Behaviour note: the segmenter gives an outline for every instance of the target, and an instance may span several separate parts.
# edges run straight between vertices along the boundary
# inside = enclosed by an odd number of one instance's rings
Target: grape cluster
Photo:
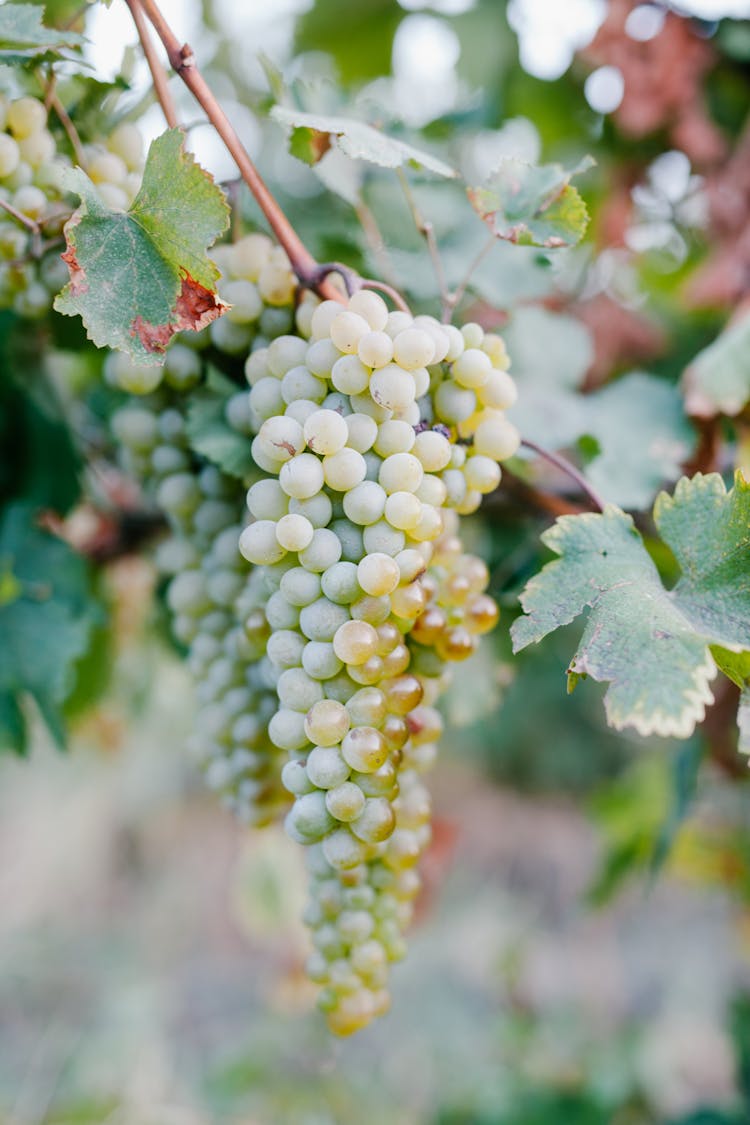
[[[484,563],[464,552],[457,534],[460,516],[473,512],[500,480],[499,462],[515,453],[519,436],[503,414],[516,397],[502,340],[471,323],[461,329],[387,308],[381,297],[363,289],[344,304],[305,297],[293,312],[294,284],[286,256],[263,235],[252,235],[216,253],[223,276],[218,291],[232,308],[200,334],[180,339],[169,348],[163,370],[137,366],[118,354],[107,357],[105,378],[120,390],[151,397],[142,405],[125,407],[114,424],[133,471],[148,487],[169,521],[173,536],[159,549],[158,564],[171,579],[167,594],[176,636],[187,646],[198,702],[194,741],[210,782],[245,820],[262,824],[285,807],[287,832],[307,849],[311,892],[305,916],[315,947],[307,965],[332,1031],[348,1035],[388,1008],[388,966],[401,958],[419,884],[417,864],[430,839],[430,799],[421,777],[434,761],[443,722],[435,706],[447,680],[447,666],[470,656],[497,618]],[[216,356],[237,376],[240,363],[249,392],[238,389],[224,404],[227,423],[249,441],[256,470],[248,488],[191,453],[185,436],[185,404]]]
[[[265,615],[270,628],[265,665],[269,681],[275,682],[279,705],[268,725],[271,741],[290,756],[281,779],[295,799],[285,823],[292,838],[309,847],[313,894],[306,914],[316,951],[309,966],[332,1030],[345,1035],[365,1025],[387,1006],[387,964],[404,955],[403,933],[419,883],[415,866],[429,838],[429,798],[419,777],[432,761],[442,724],[434,705],[441,689],[443,664],[469,656],[498,613],[484,591],[488,577],[480,561],[464,555],[454,534],[458,515],[472,513],[500,480],[499,462],[516,452],[519,435],[503,415],[516,396],[501,340],[471,323],[460,330],[428,318],[391,311],[373,292],[360,291],[344,306],[329,300],[297,317],[301,335],[280,337],[252,353],[246,362],[253,458],[265,475],[251,486],[246,497],[251,519],[239,538],[240,552],[261,573],[266,591]]]
[[[176,638],[188,648],[188,664],[195,679],[198,709],[192,743],[210,786],[220,792],[226,804],[246,823],[267,823],[289,799],[279,782],[281,755],[268,738],[268,723],[276,709],[275,685],[263,660],[269,629],[263,609],[265,597],[260,572],[253,572],[236,548],[245,509],[243,484],[189,451],[186,430],[187,393],[204,383],[207,368],[202,353],[207,348],[232,357],[238,342],[234,336],[225,350],[226,334],[218,331],[221,320],[198,335],[186,336],[169,347],[163,369],[137,365],[121,353],[110,353],[105,360],[105,381],[140,398],[117,410],[111,425],[127,472],[136,478],[168,520],[171,534],[157,549],[158,569],[170,579],[166,597]],[[251,342],[262,347],[276,329],[292,326],[292,308],[267,301],[289,301],[294,286],[288,265],[267,237],[253,234],[230,247],[219,247],[217,255],[228,276],[221,291],[234,301],[232,331],[240,331],[243,352]],[[225,415],[229,426],[244,435],[249,430],[248,394],[239,390],[225,401]]]
[[[280,756],[268,739],[268,722],[274,709],[274,695],[264,680],[259,664],[268,630],[262,610],[252,615],[252,574],[237,550],[238,523],[244,492],[240,483],[209,464],[201,463],[189,452],[185,431],[184,402],[151,395],[141,403],[128,404],[117,411],[112,420],[113,432],[121,447],[124,464],[167,517],[171,534],[156,549],[157,569],[170,579],[166,594],[174,635],[188,648],[188,665],[195,680],[198,706],[192,744],[210,786],[219,792],[227,805],[245,822],[260,824],[271,820],[284,800],[279,784]]]
[[[69,157],[58,149],[55,137],[48,127],[48,114],[44,103],[37,98],[26,96],[11,101],[0,95],[0,199],[6,206],[0,214],[0,308],[11,308],[22,317],[36,318],[48,313],[53,299],[68,279],[68,271],[60,256],[62,228],[72,210],[60,186],[60,171],[71,164]],[[85,146],[86,169],[105,201],[112,207],[127,207],[140,187],[143,153],[142,139],[136,126],[124,123],[113,131],[106,145]]]

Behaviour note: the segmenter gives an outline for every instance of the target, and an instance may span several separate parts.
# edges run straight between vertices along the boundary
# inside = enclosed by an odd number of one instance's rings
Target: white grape
[[[263,565],[276,562],[283,558],[286,553],[285,549],[278,543],[276,536],[276,524],[271,520],[259,520],[244,529],[239,540],[239,551],[247,561],[257,565]]]
[[[415,401],[416,392],[414,380],[408,371],[395,364],[389,364],[373,372],[370,378],[369,388],[372,399],[379,406],[388,410],[403,410]]]
[[[363,393],[368,387],[370,379],[370,371],[356,355],[344,355],[334,362],[331,372],[331,381],[336,390],[346,395],[357,395]]]
[[[358,343],[362,337],[370,331],[370,327],[367,321],[363,317],[356,313],[348,311],[340,311],[332,320],[330,326],[330,337],[335,346],[345,354],[352,354],[357,352]]]
[[[297,514],[288,514],[281,517],[276,526],[276,537],[280,545],[288,551],[299,552],[309,546],[312,541],[315,529],[310,521],[304,516]]]
[[[378,455],[384,458],[392,454],[410,451],[415,443],[415,435],[413,427],[404,421],[393,419],[382,423],[378,428],[377,436],[373,448]]]
[[[370,368],[381,368],[392,361],[394,353],[394,346],[393,341],[387,333],[380,331],[372,331],[364,334],[358,341],[357,354],[362,363]]]
[[[324,458],[322,468],[325,483],[336,492],[347,492],[355,487],[364,480],[367,472],[367,464],[363,455],[351,448],[346,447]]]
[[[324,483],[323,465],[313,454],[302,453],[295,456],[282,466],[279,476],[281,486],[287,495],[299,500],[309,499],[320,491]]]
[[[388,494],[398,491],[416,492],[422,482],[424,471],[420,461],[412,453],[398,453],[388,457],[381,463],[379,475],[379,483]]]
[[[362,289],[352,295],[348,302],[349,310],[363,317],[373,331],[383,331],[387,323],[389,314],[384,299],[370,290]]]
[[[376,552],[367,555],[359,562],[357,573],[359,583],[365,593],[375,596],[381,596],[389,594],[399,585],[400,573],[398,565],[391,556],[380,552]]]
[[[396,491],[388,496],[385,506],[385,518],[396,529],[407,531],[416,526],[420,520],[421,510],[421,501],[413,493],[405,491]]]
[[[343,449],[348,439],[348,430],[346,422],[341,415],[330,409],[322,409],[309,416],[304,425],[304,438],[307,444],[313,452],[322,455],[332,455]]]
[[[344,495],[343,505],[345,514],[350,521],[359,525],[366,525],[374,523],[382,517],[385,507],[386,493],[383,487],[374,481],[364,480]]]
[[[513,425],[500,415],[494,415],[479,422],[474,434],[474,449],[478,454],[487,456],[497,461],[502,461],[514,455],[518,450],[520,443],[520,436],[517,429]]]
[[[367,414],[353,413],[346,416],[345,420],[348,433],[347,443],[349,447],[362,454],[372,448],[377,437],[379,428],[377,422]]]

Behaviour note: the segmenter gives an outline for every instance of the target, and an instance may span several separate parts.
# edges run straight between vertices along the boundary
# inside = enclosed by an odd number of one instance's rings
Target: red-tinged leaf
[[[65,174],[65,186],[81,195],[82,204],[66,225],[67,250],[63,254],[71,279],[54,303],[57,310],[67,315],[80,315],[94,344],[124,350],[140,363],[160,363],[174,333],[186,330],[200,330],[223,312],[226,307],[216,295],[217,268],[209,258],[206,250],[227,227],[228,211],[223,192],[184,149],[182,132],[172,129],[153,142],[147,160],[141,189],[128,212],[108,209],[94,185],[79,168]]]

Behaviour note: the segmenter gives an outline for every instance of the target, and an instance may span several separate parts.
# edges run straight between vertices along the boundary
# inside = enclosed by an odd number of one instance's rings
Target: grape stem
[[[360,279],[359,288],[379,291],[389,296],[393,303],[401,310],[411,315],[411,310],[406,302],[399,292],[392,286],[386,283],[372,279]]]
[[[456,288],[448,297],[447,307],[443,311],[443,319],[450,321],[453,312],[464,296],[467,288],[475,271],[496,243],[496,238],[493,233],[483,245],[469,266],[464,276]]]
[[[37,71],[37,77],[44,88],[44,103],[47,110],[52,109],[58,118],[68,138],[77,162],[84,169],[86,165],[86,159],[81,139],[73,122],[62,103],[57,93],[57,77],[54,71],[50,71],[46,79]]]
[[[522,439],[521,445],[532,451],[575,481],[588,498],[594,508],[600,513],[604,511],[605,501],[590,484],[583,475],[574,465],[561,455],[545,449],[535,442],[528,439]]]
[[[389,285],[395,289],[395,276],[385,243],[385,242],[373,213],[360,194],[358,201],[354,206],[355,212],[363,231],[366,240],[369,246],[381,277],[385,278]]]
[[[147,17],[165,48],[170,64],[199,103],[237,165],[243,180],[248,186],[276,237],[286,252],[293,270],[302,285],[314,289],[322,297],[344,303],[345,297],[326,277],[320,278],[318,264],[298,236],[258,172],[230,122],[197,66],[194,52],[188,44],[181,44],[154,0],[127,0],[132,11],[137,8]]]
[[[342,278],[348,297],[363,289],[377,290],[386,294],[398,308],[407,313],[411,312],[403,297],[395,288],[388,284],[374,279],[360,277],[357,272],[344,264],[339,262],[319,263],[311,281],[315,286],[326,277],[333,273],[337,274]]]
[[[137,0],[125,0],[130,11],[152,79],[155,93],[169,128],[175,128],[179,124],[174,100],[169,87],[167,75],[158,56],[150,35],[147,22],[144,13]]]
[[[455,304],[454,296],[449,290],[433,224],[424,217],[415,198],[408,180],[400,167],[396,172],[404,194],[405,199],[417,231],[425,240],[438,285],[440,298],[442,303],[442,317],[443,321],[450,319],[450,314]]]
[[[40,227],[37,222],[21,212],[4,199],[0,198],[0,205],[4,210],[36,236],[40,235]]]

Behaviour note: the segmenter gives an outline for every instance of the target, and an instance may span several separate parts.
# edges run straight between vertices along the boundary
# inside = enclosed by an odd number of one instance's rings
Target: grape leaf
[[[518,651],[590,609],[581,643],[570,664],[571,682],[584,675],[609,683],[604,702],[609,724],[617,728],[634,727],[640,734],[687,737],[713,700],[709,685],[718,670],[710,645],[718,645],[736,654],[750,650],[750,486],[739,472],[729,493],[718,473],[678,481],[673,497],[662,492],[653,508],[656,527],[676,558],[683,575],[673,590],[666,590],[631,518],[611,504],[603,513],[561,517],[542,539],[560,558],[546,565],[528,584],[520,600],[525,613],[512,626],[514,650]]]
[[[575,317],[532,305],[515,309],[509,323],[503,330],[503,335],[512,363],[513,372],[527,390],[531,384],[547,393],[553,388],[575,389],[580,386],[594,357],[593,339],[588,328]],[[514,256],[514,250],[505,247],[506,252]],[[554,355],[554,363],[550,362],[550,355]]]
[[[74,31],[47,27],[43,26],[44,6],[32,4],[5,4],[0,7],[0,65],[26,65],[32,62],[36,64],[52,57],[65,47],[79,47],[83,42],[83,37]]]
[[[556,164],[535,166],[513,157],[504,158],[482,187],[466,189],[473,208],[497,237],[515,244],[536,246],[550,249],[573,246],[581,240],[588,224],[588,213],[584,202],[577,190],[570,183],[571,178],[592,166],[593,160],[587,156],[570,172]]]
[[[237,386],[216,371],[210,370],[205,387],[191,395],[187,412],[186,431],[192,449],[226,473],[244,480],[254,468],[251,450],[251,440],[230,427],[225,417],[225,409],[228,398],[237,392]]]
[[[22,754],[26,747],[26,726],[21,705],[26,696],[33,698],[55,738],[61,743],[65,737],[60,708],[74,687],[76,662],[86,653],[92,630],[99,617],[98,604],[92,599],[86,563],[63,542],[34,525],[31,505],[15,503],[7,507],[0,522],[0,631],[3,641],[0,651],[0,748],[11,748]]]
[[[521,395],[508,414],[525,437],[547,448],[559,450],[587,442],[594,451],[584,469],[586,477],[605,499],[631,510],[642,510],[649,506],[659,488],[676,480],[695,447],[697,435],[684,415],[681,396],[676,387],[643,372],[631,372],[591,395],[582,395],[566,389],[532,384],[528,390],[522,378],[518,378]]]
[[[315,0],[312,4],[306,3],[295,25],[295,54],[310,52],[324,52],[333,57],[342,83],[359,85],[365,80],[390,73],[394,34],[405,13],[396,0],[357,0],[356,4],[347,5],[343,19],[340,0]]]
[[[82,204],[66,225],[67,250],[63,257],[69,268],[71,279],[55,300],[55,308],[66,315],[80,315],[92,341],[99,347],[107,346],[124,350],[139,363],[160,364],[169,341],[176,332],[186,329],[199,330],[224,312],[225,306],[216,295],[217,268],[205,252],[228,225],[228,209],[223,192],[184,149],[182,131],[172,128],[153,141],[148,154],[141,189],[128,212],[109,210],[82,169],[66,170],[63,186],[81,196]]]
[[[721,413],[731,416],[738,414],[750,399],[750,314],[746,314],[730,325],[707,347],[696,356],[686,370],[684,376],[685,402],[688,413],[701,417],[711,417]]]
[[[631,372],[594,394],[581,398],[585,409],[585,432],[595,438],[600,452],[586,465],[585,476],[603,496],[628,509],[645,509],[659,488],[676,480],[695,447],[697,434],[684,415],[681,397],[677,388],[657,378],[641,372]]]
[[[290,153],[312,166],[322,158],[334,142],[344,154],[353,159],[363,160],[386,168],[398,168],[406,164],[416,165],[435,174],[449,178],[457,177],[457,172],[447,164],[432,155],[386,135],[377,129],[358,120],[341,116],[311,114],[276,105],[271,110],[271,117],[290,130]]]

